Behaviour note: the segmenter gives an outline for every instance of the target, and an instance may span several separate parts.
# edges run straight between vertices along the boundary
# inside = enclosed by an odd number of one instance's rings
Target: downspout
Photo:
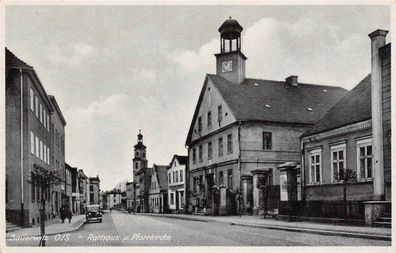
[[[241,215],[241,208],[242,190],[242,182],[241,165],[241,134],[240,134],[242,122],[240,121],[238,121],[238,161],[239,177],[240,183],[239,188],[240,186],[238,201],[239,210],[238,211],[240,217]]]
[[[24,169],[23,157],[24,153],[23,152],[23,137],[24,139],[23,130],[23,116],[24,118],[23,111],[23,79],[22,70],[20,67],[19,71],[20,75],[20,90],[21,100],[20,104],[21,110],[20,108],[21,117],[20,128],[21,126],[20,139],[21,137],[20,144],[21,148],[20,150],[21,154],[20,161],[21,164],[20,169],[20,173],[21,193],[21,210],[22,224],[24,224],[24,182],[23,167]]]
[[[189,172],[189,146],[187,145],[185,145],[185,147],[187,150],[187,163],[185,169],[185,198],[184,202],[185,204],[184,211],[185,209],[185,214],[187,214],[189,210],[189,197],[190,199],[189,192],[189,179],[190,181]],[[168,197],[169,199],[169,196]]]

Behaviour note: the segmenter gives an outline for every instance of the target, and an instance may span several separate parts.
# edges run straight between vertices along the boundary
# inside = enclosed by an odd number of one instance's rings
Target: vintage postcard
[[[2,251],[9,252],[41,247],[60,249],[72,247],[116,247],[120,249],[169,251],[176,246],[188,246],[199,252],[210,246],[223,246],[230,250],[247,250],[264,251],[274,247],[286,250],[316,249],[345,246],[336,250],[346,250],[356,246],[388,252],[392,250],[392,215],[391,88],[392,2],[301,3],[297,2],[240,2],[236,3],[184,2],[31,2],[13,1],[2,3],[3,64],[4,167],[2,195]]]

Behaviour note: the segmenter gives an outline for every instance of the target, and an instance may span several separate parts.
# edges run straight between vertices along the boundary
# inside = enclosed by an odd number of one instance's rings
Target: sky
[[[147,150],[148,164],[168,165],[174,154],[187,155],[185,142],[193,114],[206,73],[215,73],[215,53],[219,53],[219,27],[230,15],[244,27],[242,34],[242,51],[248,58],[246,65],[247,77],[275,80],[282,80],[291,75],[298,75],[300,82],[338,86],[351,89],[370,72],[370,40],[367,35],[377,29],[390,29],[390,10],[387,5],[353,6],[349,5],[337,6],[159,6],[34,6],[6,6],[6,46],[21,59],[33,66],[48,94],[55,96],[66,120],[66,163],[83,170],[89,176],[100,176],[102,190],[110,190],[120,182],[132,179],[133,146],[137,143],[137,134],[141,128]]]

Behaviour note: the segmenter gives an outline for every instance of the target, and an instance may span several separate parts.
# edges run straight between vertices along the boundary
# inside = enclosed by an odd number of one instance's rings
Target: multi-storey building
[[[168,166],[165,166],[153,164],[150,183],[149,194],[148,192],[149,198],[149,212],[154,213],[168,213],[168,197],[167,190],[168,192],[167,174],[167,170]]]
[[[65,163],[65,131],[66,121],[54,96],[49,95],[49,99],[54,110],[50,117],[51,121],[50,127],[51,141],[50,163],[53,170],[57,172],[61,179],[61,183],[51,186],[51,193],[52,213],[59,217],[59,212],[61,205],[69,204],[66,193],[66,184],[65,180],[66,176]]]
[[[84,173],[82,169],[79,169],[77,174],[78,182],[78,188],[80,200],[80,212],[81,214],[85,213],[85,209],[87,205],[87,190],[88,178]]]
[[[65,194],[63,195],[62,202],[63,205],[69,208],[70,208],[71,211],[73,206],[72,197],[72,175],[75,169],[66,163],[65,164],[65,178],[64,182]]]
[[[260,214],[266,210],[278,212],[280,191],[278,166],[286,162],[300,163],[300,136],[317,122],[346,92],[344,88],[300,83],[297,76],[291,76],[282,81],[277,81],[247,78],[245,74],[245,62],[247,58],[241,51],[241,33],[243,29],[237,21],[230,18],[223,23],[219,29],[220,35],[220,53],[216,54],[216,75],[207,74],[195,110],[186,141],[189,159],[189,210],[215,215],[255,212]]]
[[[128,211],[130,211],[134,210],[134,206],[133,202],[134,198],[134,191],[135,187],[134,186],[134,182],[127,182],[126,185],[126,207]]]
[[[184,156],[174,155],[167,170],[168,188],[168,204],[170,212],[175,213],[184,212],[185,205],[186,201],[186,183],[188,179],[186,178],[187,174],[187,165],[188,157]]]
[[[137,139],[137,143],[134,147],[134,157],[132,161],[133,173],[133,180],[135,189],[134,190],[134,202],[133,206],[134,206],[136,212],[148,212],[148,193],[150,186],[150,178],[151,176],[150,171],[147,167],[146,147],[143,143],[143,136],[140,130]]]
[[[6,48],[6,115],[6,220],[22,226],[29,226],[34,225],[40,222],[40,217],[39,210],[43,200],[45,201],[46,209],[45,217],[49,218],[52,217],[51,213],[50,192],[49,188],[43,188],[41,184],[41,171],[47,171],[51,170],[51,161],[50,157],[51,149],[51,134],[50,130],[51,120],[51,114],[54,110],[46,92],[35,71],[32,66],[30,66],[18,58],[10,51]]]
[[[299,210],[306,210],[305,215],[325,217],[344,218],[343,195],[345,172],[349,169],[357,178],[347,186],[348,212],[348,218],[362,221],[369,218],[368,225],[373,222],[386,212],[390,213],[391,187],[391,148],[390,133],[391,129],[390,100],[390,44],[385,44],[387,31],[377,30],[369,35],[372,41],[371,46],[372,72],[350,91],[309,131],[302,137],[304,186],[303,197],[305,207]],[[376,209],[375,213],[372,209]]]
[[[98,175],[95,177],[89,177],[87,187],[88,196],[87,201],[87,205],[99,205],[100,203],[99,199],[100,195],[99,196],[100,190],[100,180]]]

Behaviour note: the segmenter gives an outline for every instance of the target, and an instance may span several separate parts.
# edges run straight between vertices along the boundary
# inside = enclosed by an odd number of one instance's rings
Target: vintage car
[[[86,222],[95,221],[103,222],[102,221],[102,212],[99,205],[90,205],[86,207]]]

